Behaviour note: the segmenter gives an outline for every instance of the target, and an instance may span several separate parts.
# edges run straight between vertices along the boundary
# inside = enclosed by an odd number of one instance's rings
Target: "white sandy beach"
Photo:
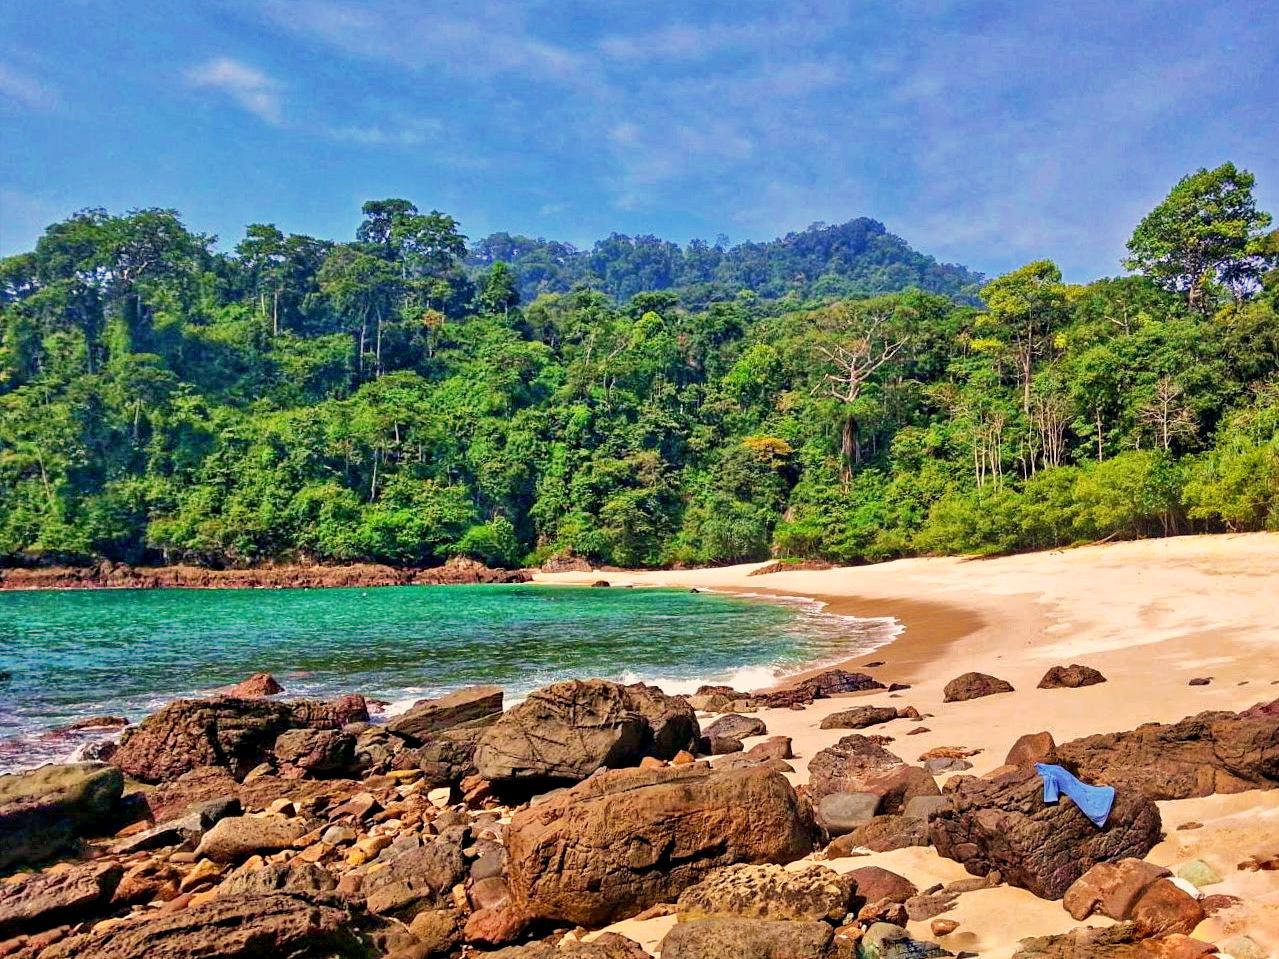
[[[903,736],[919,723],[900,719],[872,731],[897,737],[888,748],[909,762],[938,745],[980,749],[970,773],[979,775],[1001,765],[1009,747],[1023,733],[1047,730],[1060,742],[1093,733],[1131,729],[1147,721],[1171,722],[1208,709],[1239,710],[1279,695],[1279,533],[1148,540],[990,559],[929,558],[904,560],[873,566],[750,576],[756,565],[685,571],[540,574],[538,581],[703,587],[736,592],[773,591],[823,600],[831,612],[868,617],[894,616],[906,627],[895,642],[848,665],[883,659],[885,666],[868,670],[881,680],[910,683],[912,688],[891,698],[883,692],[856,695],[858,703],[917,707],[929,733]],[[1204,891],[1240,896],[1245,904],[1208,919],[1195,935],[1219,943],[1244,932],[1279,956],[1279,873],[1239,871],[1236,864],[1259,853],[1279,852],[1279,789],[1160,803],[1167,838],[1147,858],[1174,869],[1191,858],[1204,858],[1224,879]],[[1021,937],[1063,932],[1077,925],[1056,902],[1045,902],[1022,890],[1006,886],[964,895],[950,917],[962,925],[941,944],[995,959],[1011,955]],[[793,737],[795,783],[807,781],[806,759],[848,732],[818,729],[823,716],[850,705],[846,698],[819,701],[804,711],[767,710],[760,713],[772,734]],[[919,887],[966,876],[961,867],[924,847],[828,862],[838,870],[878,864],[907,876]],[[944,683],[971,669],[1010,680],[1017,692],[943,705]],[[1096,667],[1109,681],[1082,689],[1038,690],[1037,683],[1049,666],[1074,663]],[[660,939],[673,919],[624,924],[626,933],[651,945]],[[925,923],[912,925],[912,934],[931,938]],[[1204,828],[1178,832],[1176,826],[1194,820]],[[1211,677],[1208,686],[1187,686],[1194,677]]]

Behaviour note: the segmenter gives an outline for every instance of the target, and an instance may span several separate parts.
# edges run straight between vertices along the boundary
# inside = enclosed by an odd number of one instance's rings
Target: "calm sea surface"
[[[52,727],[107,713],[136,721],[168,700],[233,683],[256,671],[272,672],[290,695],[329,695],[354,691],[389,703],[391,713],[418,699],[474,683],[498,683],[513,696],[569,676],[653,682],[670,692],[686,692],[705,682],[729,682],[749,690],[806,665],[854,655],[885,643],[897,630],[894,623],[822,614],[815,604],[779,602],[670,589],[602,589],[524,585],[301,590],[151,590],[0,593],[0,771],[67,756],[85,737],[49,736]]]

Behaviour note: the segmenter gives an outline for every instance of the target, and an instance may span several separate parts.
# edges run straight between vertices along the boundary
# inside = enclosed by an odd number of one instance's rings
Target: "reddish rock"
[[[856,898],[864,903],[885,900],[902,904],[918,894],[918,889],[907,879],[882,867],[867,866],[851,870],[846,874],[852,878],[856,884]]]
[[[1037,763],[1056,763],[1056,745],[1051,733],[1045,732],[1022,735],[1013,745],[1004,761],[1004,765],[1016,767],[1028,766]]]
[[[218,690],[219,694],[241,698],[252,698],[272,696],[285,692],[283,688],[269,673],[257,673],[236,684]]]
[[[1014,687],[1006,681],[990,675],[977,672],[968,672],[948,682],[943,690],[945,703],[965,701],[1001,693],[1014,692]]]
[[[63,922],[79,922],[99,914],[107,908],[123,873],[121,865],[112,863],[81,866],[63,871],[30,874],[14,881],[0,883],[0,939],[24,933],[40,932]]]
[[[1071,885],[1063,896],[1063,906],[1074,919],[1081,921],[1096,913],[1118,920],[1125,920],[1131,917],[1133,908],[1143,893],[1158,880],[1170,875],[1169,870],[1136,858],[1127,858],[1112,862],[1102,862],[1094,866]]]
[[[763,742],[757,743],[744,753],[744,758],[755,761],[764,761],[772,759],[785,760],[793,758],[792,741],[790,737],[784,736],[773,736]]]
[[[504,945],[517,941],[529,923],[528,918],[517,909],[508,903],[497,907],[480,909],[470,915],[466,921],[463,937],[466,942],[477,945],[498,946]]]
[[[1167,879],[1161,879],[1152,884],[1140,897],[1132,910],[1131,918],[1143,934],[1153,937],[1175,934],[1188,935],[1207,917],[1198,900]]]
[[[350,722],[369,719],[363,697],[352,696],[329,702],[314,700],[282,701],[225,697],[177,700],[125,732],[112,762],[132,777],[148,783],[170,782],[199,767],[223,767],[238,779],[268,759],[278,735],[293,728],[338,729]]]

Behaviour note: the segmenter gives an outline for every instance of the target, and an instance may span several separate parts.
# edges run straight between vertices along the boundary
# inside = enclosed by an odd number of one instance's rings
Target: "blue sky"
[[[305,0],[5,0],[0,18],[0,254],[28,249],[45,224],[81,207],[177,207],[193,229],[216,234],[229,249],[250,222],[272,221],[287,231],[349,239],[364,199],[400,195],[456,215],[471,238],[502,229],[586,244],[612,231],[690,238],[766,239],[820,221],[872,215],[926,253],[994,274],[1046,255],[1076,281],[1116,272],[1131,227],[1186,172],[1230,159],[1256,173],[1261,205],[1279,213],[1279,4],[1260,0],[1225,2],[893,0],[882,2],[725,2]]]

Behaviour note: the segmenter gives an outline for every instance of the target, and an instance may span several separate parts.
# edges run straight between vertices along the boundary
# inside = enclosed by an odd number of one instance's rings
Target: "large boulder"
[[[720,771],[695,766],[680,766],[661,769],[621,770],[601,774],[515,814],[507,830],[508,876],[513,901],[529,918],[596,926],[635,914],[656,903],[670,901],[715,868],[738,863],[785,863],[805,856],[812,848],[811,811],[782,775],[759,766]]]
[[[490,953],[483,954],[486,959],[649,959],[648,953],[639,944],[616,933],[606,932],[588,942],[576,941],[563,941],[559,943],[544,941],[509,947]]]
[[[487,726],[497,721],[503,710],[503,690],[497,686],[489,685],[464,688],[439,698],[418,701],[406,712],[390,720],[386,726],[389,731],[413,743],[420,744],[429,741],[438,733],[454,728]]]
[[[264,895],[246,894],[218,897],[205,904],[72,937],[59,942],[40,955],[42,959],[193,959],[260,959],[267,956],[291,959],[369,959],[374,953],[352,928],[348,912],[340,906],[288,893]]]
[[[278,736],[289,729],[339,729],[348,722],[367,721],[368,714],[362,697],[355,696],[328,702],[313,699],[284,702],[258,698],[223,697],[177,700],[150,716],[137,726],[126,730],[112,759],[126,774],[147,783],[169,782],[199,767],[223,767],[238,779],[268,759]]]
[[[945,703],[971,700],[1001,693],[1006,693],[1015,691],[1013,686],[1005,680],[978,672],[968,672],[948,682],[943,691]]]
[[[1131,789],[1118,789],[1107,825],[1099,829],[1068,799],[1045,804],[1042,779],[1028,770],[989,780],[960,775],[947,783],[950,804],[935,813],[929,821],[930,836],[939,853],[961,863],[972,875],[985,876],[997,869],[1004,880],[1046,899],[1059,899],[1075,881],[1097,863],[1127,857],[1141,858],[1161,839],[1160,813],[1152,800]]]
[[[109,829],[113,826],[125,783],[119,768],[99,763],[78,763],[65,765],[47,765],[31,771],[0,776],[0,873],[16,866],[33,865],[71,849],[79,838]]]
[[[782,920],[822,920],[840,924],[850,910],[856,887],[855,881],[825,866],[813,865],[801,870],[792,870],[776,864],[739,864],[714,871],[680,895],[676,906],[680,921],[714,918],[748,918]]]
[[[808,678],[791,684],[781,689],[756,695],[753,699],[757,705],[774,708],[782,708],[810,703],[815,700],[849,693],[885,689],[885,685],[867,674],[851,672],[836,668],[824,671]]]
[[[20,934],[42,931],[65,922],[81,922],[98,914],[108,906],[123,874],[123,868],[116,863],[100,864],[95,863],[60,871],[31,874],[15,881],[0,883],[0,941]]]
[[[909,800],[918,796],[939,795],[940,791],[933,777],[922,767],[909,765],[870,738],[857,734],[842,737],[835,745],[817,752],[809,762],[809,794],[816,802],[833,793],[871,793],[882,797],[877,811],[886,814],[899,813]]]
[[[678,924],[663,938],[660,949],[661,959],[826,959],[832,955],[833,929],[828,923],[815,921],[773,921],[758,919],[708,919]]]
[[[946,957],[954,955],[934,943],[912,939],[904,928],[888,922],[876,922],[868,927],[858,945],[858,959],[934,959],[934,957]]]
[[[581,781],[602,767],[614,768],[637,765],[643,756],[646,742],[652,734],[650,724],[635,707],[634,699],[624,686],[600,680],[570,680],[536,690],[482,733],[473,760],[480,776],[500,787],[522,785],[530,789]]]
[[[1058,760],[1076,771],[1081,778],[1141,792],[1156,800],[1193,798],[1279,786],[1279,700],[1237,714],[1228,712],[1204,712],[1172,724],[1148,723],[1130,731],[1090,736],[1057,746]]]

